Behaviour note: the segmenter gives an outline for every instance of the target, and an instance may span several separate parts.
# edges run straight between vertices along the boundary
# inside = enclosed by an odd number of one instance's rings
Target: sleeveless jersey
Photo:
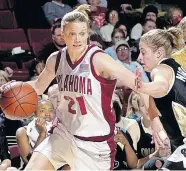
[[[155,152],[155,144],[153,144],[151,143],[152,139],[152,135],[149,135],[151,134],[145,132],[143,128],[141,118],[136,120],[138,121],[137,122],[139,126],[140,130],[140,138],[137,144],[137,154],[139,159],[143,158]]]
[[[173,151],[179,146],[183,144],[183,136],[182,136],[172,108],[172,102],[176,102],[185,107],[186,107],[186,82],[185,84],[186,78],[186,70],[184,70],[174,59],[168,58],[170,59],[165,59],[159,64],[168,66],[172,69],[174,76],[172,86],[173,87],[170,87],[168,94],[163,97],[159,98],[154,98],[156,105],[160,112],[162,116],[163,117],[160,117],[162,123],[170,139],[173,150]]]
[[[115,121],[115,117],[112,111],[112,106],[111,99],[115,88],[116,80],[107,80],[97,75],[93,66],[92,60],[95,54],[99,52],[104,52],[95,45],[89,45],[86,51],[80,59],[74,64],[71,61],[66,48],[62,48],[60,60],[57,59],[56,62],[60,61],[56,70],[56,77],[58,84],[61,97],[61,101],[56,111],[56,114],[59,120],[67,129],[71,134],[78,138],[83,140],[96,141],[102,141],[106,140],[111,137],[114,133]]]

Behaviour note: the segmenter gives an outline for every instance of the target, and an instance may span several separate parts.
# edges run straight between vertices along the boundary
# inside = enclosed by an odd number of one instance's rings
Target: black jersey
[[[142,123],[141,118],[136,120],[138,121],[137,122],[139,126],[140,130],[140,138],[137,144],[137,155],[139,159],[143,158],[155,152],[155,144],[150,143],[152,142],[152,135],[149,135],[151,134],[145,132],[143,128]]]
[[[127,164],[126,157],[125,149],[123,147],[123,150],[120,146],[120,145],[117,144],[117,149],[116,149],[117,151],[114,162],[114,166],[113,170],[128,170],[130,169]],[[125,137],[128,141],[132,149],[135,151],[133,147],[133,143],[132,139],[130,135],[125,129],[121,129],[122,132]]]
[[[164,60],[159,64],[161,64],[169,66],[173,70],[175,77],[175,79],[172,86],[169,91],[168,94],[163,97],[159,98],[154,98],[156,105],[160,112],[162,116],[163,117],[160,117],[162,123],[170,139],[172,145],[174,150],[179,146],[183,144],[183,136],[182,136],[172,108],[172,102],[176,102],[185,107],[186,107],[186,70],[185,70],[173,59],[169,58]]]

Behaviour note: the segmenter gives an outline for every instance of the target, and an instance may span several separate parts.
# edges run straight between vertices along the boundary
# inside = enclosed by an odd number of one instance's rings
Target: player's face
[[[89,33],[88,26],[86,22],[71,22],[64,27],[64,31],[62,32],[62,36],[65,42],[68,49],[68,51],[72,51],[74,54],[74,52],[81,53],[86,49],[88,38]]]
[[[42,102],[38,105],[38,106],[36,110],[36,117],[44,118],[45,120],[49,122],[53,120],[54,116],[54,108],[51,102],[47,101],[48,102],[44,101]]]
[[[156,67],[158,63],[159,59],[158,61],[158,58],[156,58],[156,52],[153,52],[149,46],[143,41],[140,41],[139,45],[140,53],[138,57],[138,60],[146,72],[147,71],[152,71],[152,69]]]

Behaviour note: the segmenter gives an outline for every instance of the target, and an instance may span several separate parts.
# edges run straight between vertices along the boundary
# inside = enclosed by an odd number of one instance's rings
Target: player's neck
[[[83,51],[78,53],[73,51],[69,51],[68,49],[68,53],[72,63],[74,63],[80,59],[83,55],[84,54],[88,47],[88,44]]]

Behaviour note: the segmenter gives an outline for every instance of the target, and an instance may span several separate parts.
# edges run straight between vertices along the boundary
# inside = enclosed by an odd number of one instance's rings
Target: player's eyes
[[[74,36],[76,34],[74,33],[69,33],[70,36]]]
[[[85,35],[85,32],[81,32],[80,35],[83,36]]]

